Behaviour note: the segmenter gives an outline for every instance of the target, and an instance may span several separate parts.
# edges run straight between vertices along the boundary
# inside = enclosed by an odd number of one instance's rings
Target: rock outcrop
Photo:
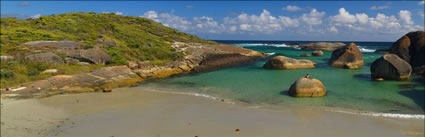
[[[334,67],[352,69],[356,69],[361,68],[364,64],[362,52],[359,49],[354,43],[350,43],[350,44],[341,48],[336,49],[338,50],[333,51],[331,58],[329,61],[329,65]]]
[[[0,55],[0,61],[3,63],[16,59],[15,58],[14,56],[3,55]]]
[[[312,50],[312,55],[315,56],[323,56],[324,55],[323,51],[319,50],[314,50],[313,52]]]
[[[301,59],[297,60],[297,59],[290,58],[283,56],[276,56],[272,58],[263,66],[263,68],[268,69],[298,69],[313,68],[315,67],[315,63],[309,60]]]
[[[382,57],[374,61],[371,66],[370,70],[372,79],[376,80],[380,79],[389,80],[406,80],[410,77],[412,70],[412,69],[408,62],[407,62],[398,56],[394,54],[387,54]]]
[[[27,42],[23,44],[26,45],[38,47],[41,46],[46,46],[62,48],[77,48],[81,46],[82,45],[83,45],[82,43],[71,41],[33,41],[31,42]]]
[[[29,55],[25,57],[25,61],[28,62],[32,62],[53,64],[64,64],[64,60],[59,56],[53,53],[49,52],[47,53],[41,53]]]
[[[326,91],[325,87],[322,83],[322,82],[316,79],[305,78],[303,77],[294,82],[291,86],[288,92],[290,96],[297,97],[317,97],[324,96],[326,95]]]
[[[317,42],[315,43],[308,43],[296,45],[288,45],[291,46],[296,47],[301,49],[302,50],[318,50],[329,51],[333,51],[337,49],[345,46],[346,44],[338,42],[334,43],[330,42]]]
[[[135,83],[143,81],[143,79],[133,72],[126,66],[113,66],[99,69],[92,72],[74,75],[58,75],[42,80],[26,83],[19,87],[11,88],[14,89],[21,89],[10,92],[6,92],[2,93],[2,96],[6,96],[18,98],[41,97],[51,96],[51,95],[67,93],[83,92],[98,91],[103,91],[104,88],[114,88],[118,87],[129,86]]]
[[[411,32],[402,37],[394,43],[390,49],[390,53],[398,55],[398,56],[406,61],[412,66],[413,70],[414,73],[419,74],[423,74],[425,71],[425,31],[418,31],[414,32]]]
[[[78,50],[80,49],[74,50],[65,50],[61,49],[56,51],[68,57],[70,57],[76,59],[83,62],[89,62],[95,64],[104,64],[111,60],[112,58],[110,55],[105,52],[100,48],[89,48],[91,49],[83,50]]]

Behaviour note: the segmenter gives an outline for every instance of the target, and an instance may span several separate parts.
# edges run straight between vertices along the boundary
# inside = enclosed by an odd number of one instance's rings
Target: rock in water
[[[313,56],[307,53],[304,53],[299,56],[308,57],[309,57]]]
[[[400,57],[409,63],[413,69],[413,72],[417,74],[423,74],[425,71],[425,31],[418,31],[414,32],[410,32],[395,42],[390,49],[390,53],[398,55]]]
[[[338,50],[333,51],[331,58],[329,62],[329,65],[334,67],[352,69],[356,69],[361,68],[364,64],[362,52],[359,49],[354,43],[350,43],[350,44],[344,47],[340,48],[336,49]]]
[[[44,63],[55,64],[64,64],[64,60],[59,56],[53,53],[49,52],[47,53],[41,53],[29,55],[25,57],[25,61],[30,62]]]
[[[263,66],[266,69],[297,69],[310,68],[314,68],[316,63],[309,60],[303,59],[298,60],[296,59],[290,58],[283,56],[276,56],[272,58]]]
[[[323,56],[324,52],[323,54],[323,51],[319,50],[314,50],[316,51],[312,51],[312,55],[315,56]]]
[[[405,80],[409,78],[411,74],[412,70],[411,66],[404,60],[398,56],[394,54],[387,54],[382,57],[374,61],[371,66],[370,70],[372,79],[377,80],[381,79],[388,80]]]
[[[322,82],[316,79],[305,78],[303,77],[294,82],[291,86],[289,90],[289,95],[295,97],[316,97],[325,96],[326,94],[326,90]]]

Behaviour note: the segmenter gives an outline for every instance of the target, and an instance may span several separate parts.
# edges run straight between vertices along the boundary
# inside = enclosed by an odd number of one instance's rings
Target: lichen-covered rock
[[[4,55],[0,55],[0,60],[2,63],[10,61],[15,59],[15,57],[13,56]]]
[[[47,46],[63,48],[77,48],[82,45],[83,45],[82,43],[71,41],[31,41],[33,42],[28,42],[24,43],[24,45],[35,46],[35,47],[40,46]]]
[[[371,66],[370,70],[372,79],[377,80],[381,79],[388,80],[406,80],[410,77],[412,70],[411,66],[406,61],[402,59],[398,56],[394,54],[387,54],[382,57],[374,61]]]
[[[66,59],[65,57],[65,63],[70,64],[79,64],[80,63],[78,59],[71,58],[67,57]]]
[[[336,49],[338,50],[333,51],[331,58],[329,61],[329,65],[334,67],[352,69],[356,69],[361,68],[364,64],[362,52],[360,50],[354,43],[350,43],[350,44],[341,48]]]
[[[322,82],[316,79],[305,78],[303,77],[294,82],[291,86],[288,92],[290,96],[297,97],[317,97],[324,96],[326,95],[326,91],[325,87],[322,83]]]
[[[268,69],[301,69],[310,68],[314,68],[316,63],[313,62],[309,60],[303,59],[299,59],[299,60],[282,56],[276,56],[272,58],[263,66],[263,68]]]
[[[425,31],[417,31],[413,32],[410,32],[396,41],[390,49],[390,53],[398,55],[400,57],[409,63],[413,69],[413,72],[417,74],[423,74],[425,71]]]
[[[60,53],[66,56],[71,57],[77,59],[82,62],[89,62],[95,64],[104,64],[112,59],[112,57],[101,49],[102,48],[89,48],[91,49],[83,50],[64,50],[62,49],[57,51]]]
[[[138,64],[134,62],[130,61],[128,61],[128,67],[131,69],[137,69],[138,68]]]
[[[64,64],[64,60],[59,56],[53,53],[49,52],[47,53],[41,53],[29,55],[25,57],[25,61],[30,62],[44,63],[53,64]]]
[[[314,50],[313,52],[312,50],[312,55],[315,56],[323,56],[324,55],[323,51],[319,50]]]

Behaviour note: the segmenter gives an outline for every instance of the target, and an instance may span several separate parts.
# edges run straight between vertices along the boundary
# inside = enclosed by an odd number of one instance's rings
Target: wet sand
[[[1,137],[42,137],[46,136],[63,137],[158,137],[260,137],[277,137],[286,136],[309,137],[387,137],[424,136],[424,119],[407,119],[366,116],[333,112],[315,108],[289,108],[276,109],[260,108],[239,102],[235,104],[225,101],[180,94],[154,92],[141,87],[114,89],[112,93],[89,93],[61,95],[39,99],[12,100],[8,99],[1,99]]]

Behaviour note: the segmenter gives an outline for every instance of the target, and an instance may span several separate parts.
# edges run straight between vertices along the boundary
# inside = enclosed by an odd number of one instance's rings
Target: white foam
[[[270,53],[265,53],[269,56],[276,54],[277,53],[274,52]]]
[[[425,119],[425,115],[421,114],[405,114],[389,113],[381,113],[365,112],[356,112],[340,110],[332,110],[330,111],[343,113],[350,114],[361,115],[368,116],[383,117],[394,118],[411,119]]]
[[[377,51],[373,49],[362,48],[364,47],[358,46],[361,52],[373,52]]]
[[[259,43],[244,43],[242,44],[235,44],[238,45],[247,47],[254,46],[265,46],[280,47],[292,47],[285,44],[281,43],[283,44],[273,44]]]

